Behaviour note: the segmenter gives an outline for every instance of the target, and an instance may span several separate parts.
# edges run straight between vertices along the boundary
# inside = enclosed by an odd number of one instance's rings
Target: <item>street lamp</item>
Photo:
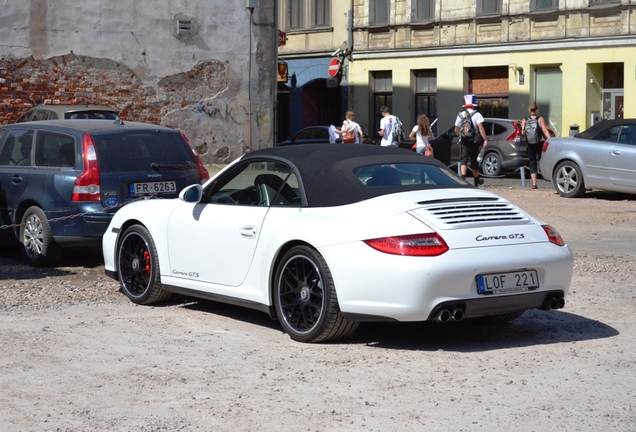
[[[288,79],[288,66],[287,62],[283,61],[285,60],[281,58],[278,60],[277,69],[277,82],[282,82],[286,83]]]

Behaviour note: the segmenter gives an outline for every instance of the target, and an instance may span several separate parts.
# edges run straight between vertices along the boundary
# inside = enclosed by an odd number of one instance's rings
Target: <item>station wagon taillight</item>
[[[86,133],[82,136],[83,158],[83,162],[84,170],[76,179],[73,189],[72,201],[100,201],[101,197],[100,190],[100,176],[98,163],[93,140],[90,134]]]
[[[194,149],[192,149],[198,169],[201,183],[202,183],[209,179],[210,177],[209,173],[202,162],[202,161],[199,156]],[[190,142],[186,135],[181,131],[180,132],[182,136],[186,142],[191,148],[190,143]]]

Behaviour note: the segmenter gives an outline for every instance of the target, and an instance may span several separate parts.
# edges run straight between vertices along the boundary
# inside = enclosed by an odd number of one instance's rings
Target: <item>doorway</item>
[[[603,112],[602,120],[623,119],[624,97],[624,93],[622,89],[604,89],[602,93],[603,95]]]

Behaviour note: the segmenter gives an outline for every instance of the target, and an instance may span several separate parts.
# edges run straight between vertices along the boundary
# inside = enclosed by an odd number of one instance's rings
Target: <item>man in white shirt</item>
[[[382,138],[380,145],[383,146],[397,146],[397,143],[393,143],[392,130],[395,119],[395,116],[391,115],[388,106],[382,106],[381,109],[382,118],[380,122],[380,129],[379,133]]]
[[[473,94],[468,94],[464,96],[464,110],[459,113],[456,119],[455,126],[455,132],[460,138],[459,144],[460,146],[460,168],[462,176],[466,177],[468,161],[470,159],[471,168],[475,186],[483,185],[483,179],[479,179],[479,165],[477,161],[482,141],[485,148],[488,143],[487,135],[483,126],[484,119],[481,114],[473,109],[476,103],[476,96]],[[471,118],[477,138],[483,138],[483,141],[479,140],[463,138],[460,128],[462,125],[462,120],[467,117]]]

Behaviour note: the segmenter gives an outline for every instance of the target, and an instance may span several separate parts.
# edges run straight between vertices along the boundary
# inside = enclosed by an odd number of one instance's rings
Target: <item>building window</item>
[[[614,4],[619,4],[622,2],[619,0],[589,0],[589,5],[590,7],[595,6],[605,5]]]
[[[530,0],[530,11],[536,11],[553,10],[558,9],[558,0]]]
[[[288,0],[288,29],[302,29],[304,25],[303,18],[304,11],[303,4],[304,0]]]
[[[414,124],[417,124],[417,116],[420,114],[425,114],[432,123],[437,117],[437,95],[436,70],[421,70],[419,71],[414,71],[413,77],[414,81],[415,97],[415,105],[416,111],[415,113]]]
[[[387,106],[392,113],[392,72],[388,71],[382,71],[380,72],[372,72],[371,79],[371,87],[373,90],[373,101],[372,130],[376,131],[374,135],[379,136],[377,133],[382,117],[380,110],[382,106]]]
[[[434,18],[435,0],[412,0],[413,11],[412,16],[413,21],[432,21]]]
[[[390,7],[390,0],[370,0],[370,9],[369,20],[371,25],[389,25]]]
[[[476,12],[477,16],[493,15],[501,14],[502,7],[501,4],[502,0],[477,0],[477,8]]]
[[[328,27],[331,25],[330,18],[330,8],[331,0],[313,0],[313,27]]]

